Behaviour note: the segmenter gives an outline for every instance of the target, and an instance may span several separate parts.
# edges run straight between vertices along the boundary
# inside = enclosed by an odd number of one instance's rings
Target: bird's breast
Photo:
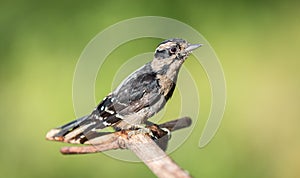
[[[161,95],[162,93],[167,101],[172,95],[175,88],[176,83],[176,79],[172,79],[164,75],[157,75],[159,86],[160,84]]]

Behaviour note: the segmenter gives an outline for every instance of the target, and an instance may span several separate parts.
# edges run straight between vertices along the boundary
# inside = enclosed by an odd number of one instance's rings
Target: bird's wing
[[[137,112],[143,108],[150,106],[162,97],[159,91],[159,85],[155,74],[150,72],[144,72],[139,75],[133,75],[128,78],[111,94],[104,98],[91,114],[83,117],[57,128],[57,132],[54,137],[57,137],[64,140],[65,142],[80,143],[84,143],[96,134],[97,134],[97,131],[109,126],[112,126],[116,124],[121,121],[123,117],[132,113]]]
[[[159,100],[161,96],[159,84],[155,73],[147,72],[149,73],[143,73],[137,76],[135,76],[126,81],[121,87],[113,93],[113,94],[116,99],[115,103],[116,102],[118,106],[125,106],[124,108],[118,109],[119,113],[120,114],[125,115],[129,114],[133,112],[137,112],[141,109],[150,106],[158,100]]]

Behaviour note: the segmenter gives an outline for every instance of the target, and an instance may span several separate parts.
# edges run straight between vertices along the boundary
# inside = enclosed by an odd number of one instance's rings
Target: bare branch
[[[174,161],[172,161],[170,157],[168,157],[166,153],[157,146],[149,136],[141,134],[138,134],[131,137],[131,138],[126,141],[126,147],[134,152],[152,171],[155,175],[161,178],[190,178],[189,174],[178,166]]]
[[[61,148],[60,152],[63,154],[84,154],[101,152],[114,149],[124,149],[125,147],[122,139],[118,138],[121,137],[127,137],[127,133],[131,131],[120,131],[112,133],[104,135],[100,137],[96,137],[92,139],[85,143],[86,144],[90,144],[90,146],[79,146],[65,147]],[[167,146],[167,141],[164,136],[167,134],[162,130],[159,129],[162,128],[166,128],[170,130],[170,131],[174,131],[187,127],[191,125],[191,119],[187,117],[184,117],[179,119],[171,121],[158,125],[149,122],[148,128],[159,138],[156,142],[157,144],[161,146],[162,149]],[[50,137],[47,137],[48,140],[60,141],[64,141],[62,138],[58,139]],[[54,131],[50,130],[49,133]],[[51,134],[46,134],[49,135]],[[161,145],[164,144],[166,145]]]
[[[129,136],[128,134],[133,131],[128,130],[111,133],[102,134],[101,136],[90,139],[86,144],[91,144],[87,146],[82,146],[64,147],[60,150],[62,154],[80,154],[93,153],[105,151],[115,149],[129,149],[133,151],[158,177],[163,178],[190,178],[189,174],[178,166],[162,149],[166,148],[168,140],[167,132],[161,128],[166,128],[171,131],[173,131],[190,126],[191,124],[191,118],[186,117],[179,119],[175,120],[158,125],[149,122],[146,127],[150,129],[153,135],[146,134],[140,133],[134,134]],[[63,138],[57,138],[51,137],[56,130],[52,130],[48,132],[46,139],[64,142]],[[156,138],[154,140],[153,136]]]

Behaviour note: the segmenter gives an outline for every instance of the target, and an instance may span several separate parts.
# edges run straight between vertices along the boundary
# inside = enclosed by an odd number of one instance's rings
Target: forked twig
[[[93,138],[87,142],[88,146],[80,146],[64,147],[60,150],[62,154],[80,154],[93,153],[116,149],[129,149],[135,153],[152,171],[155,174],[159,177],[177,177],[181,177],[186,178],[191,176],[176,164],[162,149],[166,149],[168,141],[168,134],[163,128],[173,131],[183,128],[191,126],[191,119],[187,117],[178,119],[158,125],[151,123],[146,126],[154,134],[152,135],[141,133],[131,135],[127,135],[133,131],[122,131],[105,134],[101,136]],[[64,141],[59,138],[55,138],[51,137],[52,129],[47,135],[47,139],[49,140]]]

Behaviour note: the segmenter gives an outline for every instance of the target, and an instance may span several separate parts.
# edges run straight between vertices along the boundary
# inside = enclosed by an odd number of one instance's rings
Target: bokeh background
[[[127,162],[114,159],[103,154],[64,156],[57,151],[66,144],[45,141],[45,135],[48,130],[75,118],[72,99],[72,80],[77,61],[83,49],[92,38],[103,29],[120,21],[133,17],[150,15],[170,17],[188,24],[199,31],[212,45],[222,63],[227,83],[227,107],[221,126],[213,140],[204,148],[200,149],[197,145],[209,112],[210,100],[209,84],[203,70],[197,71],[201,76],[197,82],[202,105],[201,111],[196,127],[186,142],[170,155],[181,166],[186,169],[195,177],[270,177],[275,178],[284,177],[300,177],[300,108],[300,69],[300,19],[299,2],[291,0],[257,1],[144,1],[40,1],[33,0],[20,1],[1,1],[0,8],[0,140],[0,177],[155,177],[144,164]],[[140,39],[119,47],[110,57],[112,62],[105,64],[107,68],[99,72],[94,100],[99,101],[111,88],[112,73],[129,58],[142,52],[148,52],[157,45],[158,39]],[[171,107],[176,107],[180,101],[178,91],[176,91]],[[193,71],[193,59],[184,64]]]

